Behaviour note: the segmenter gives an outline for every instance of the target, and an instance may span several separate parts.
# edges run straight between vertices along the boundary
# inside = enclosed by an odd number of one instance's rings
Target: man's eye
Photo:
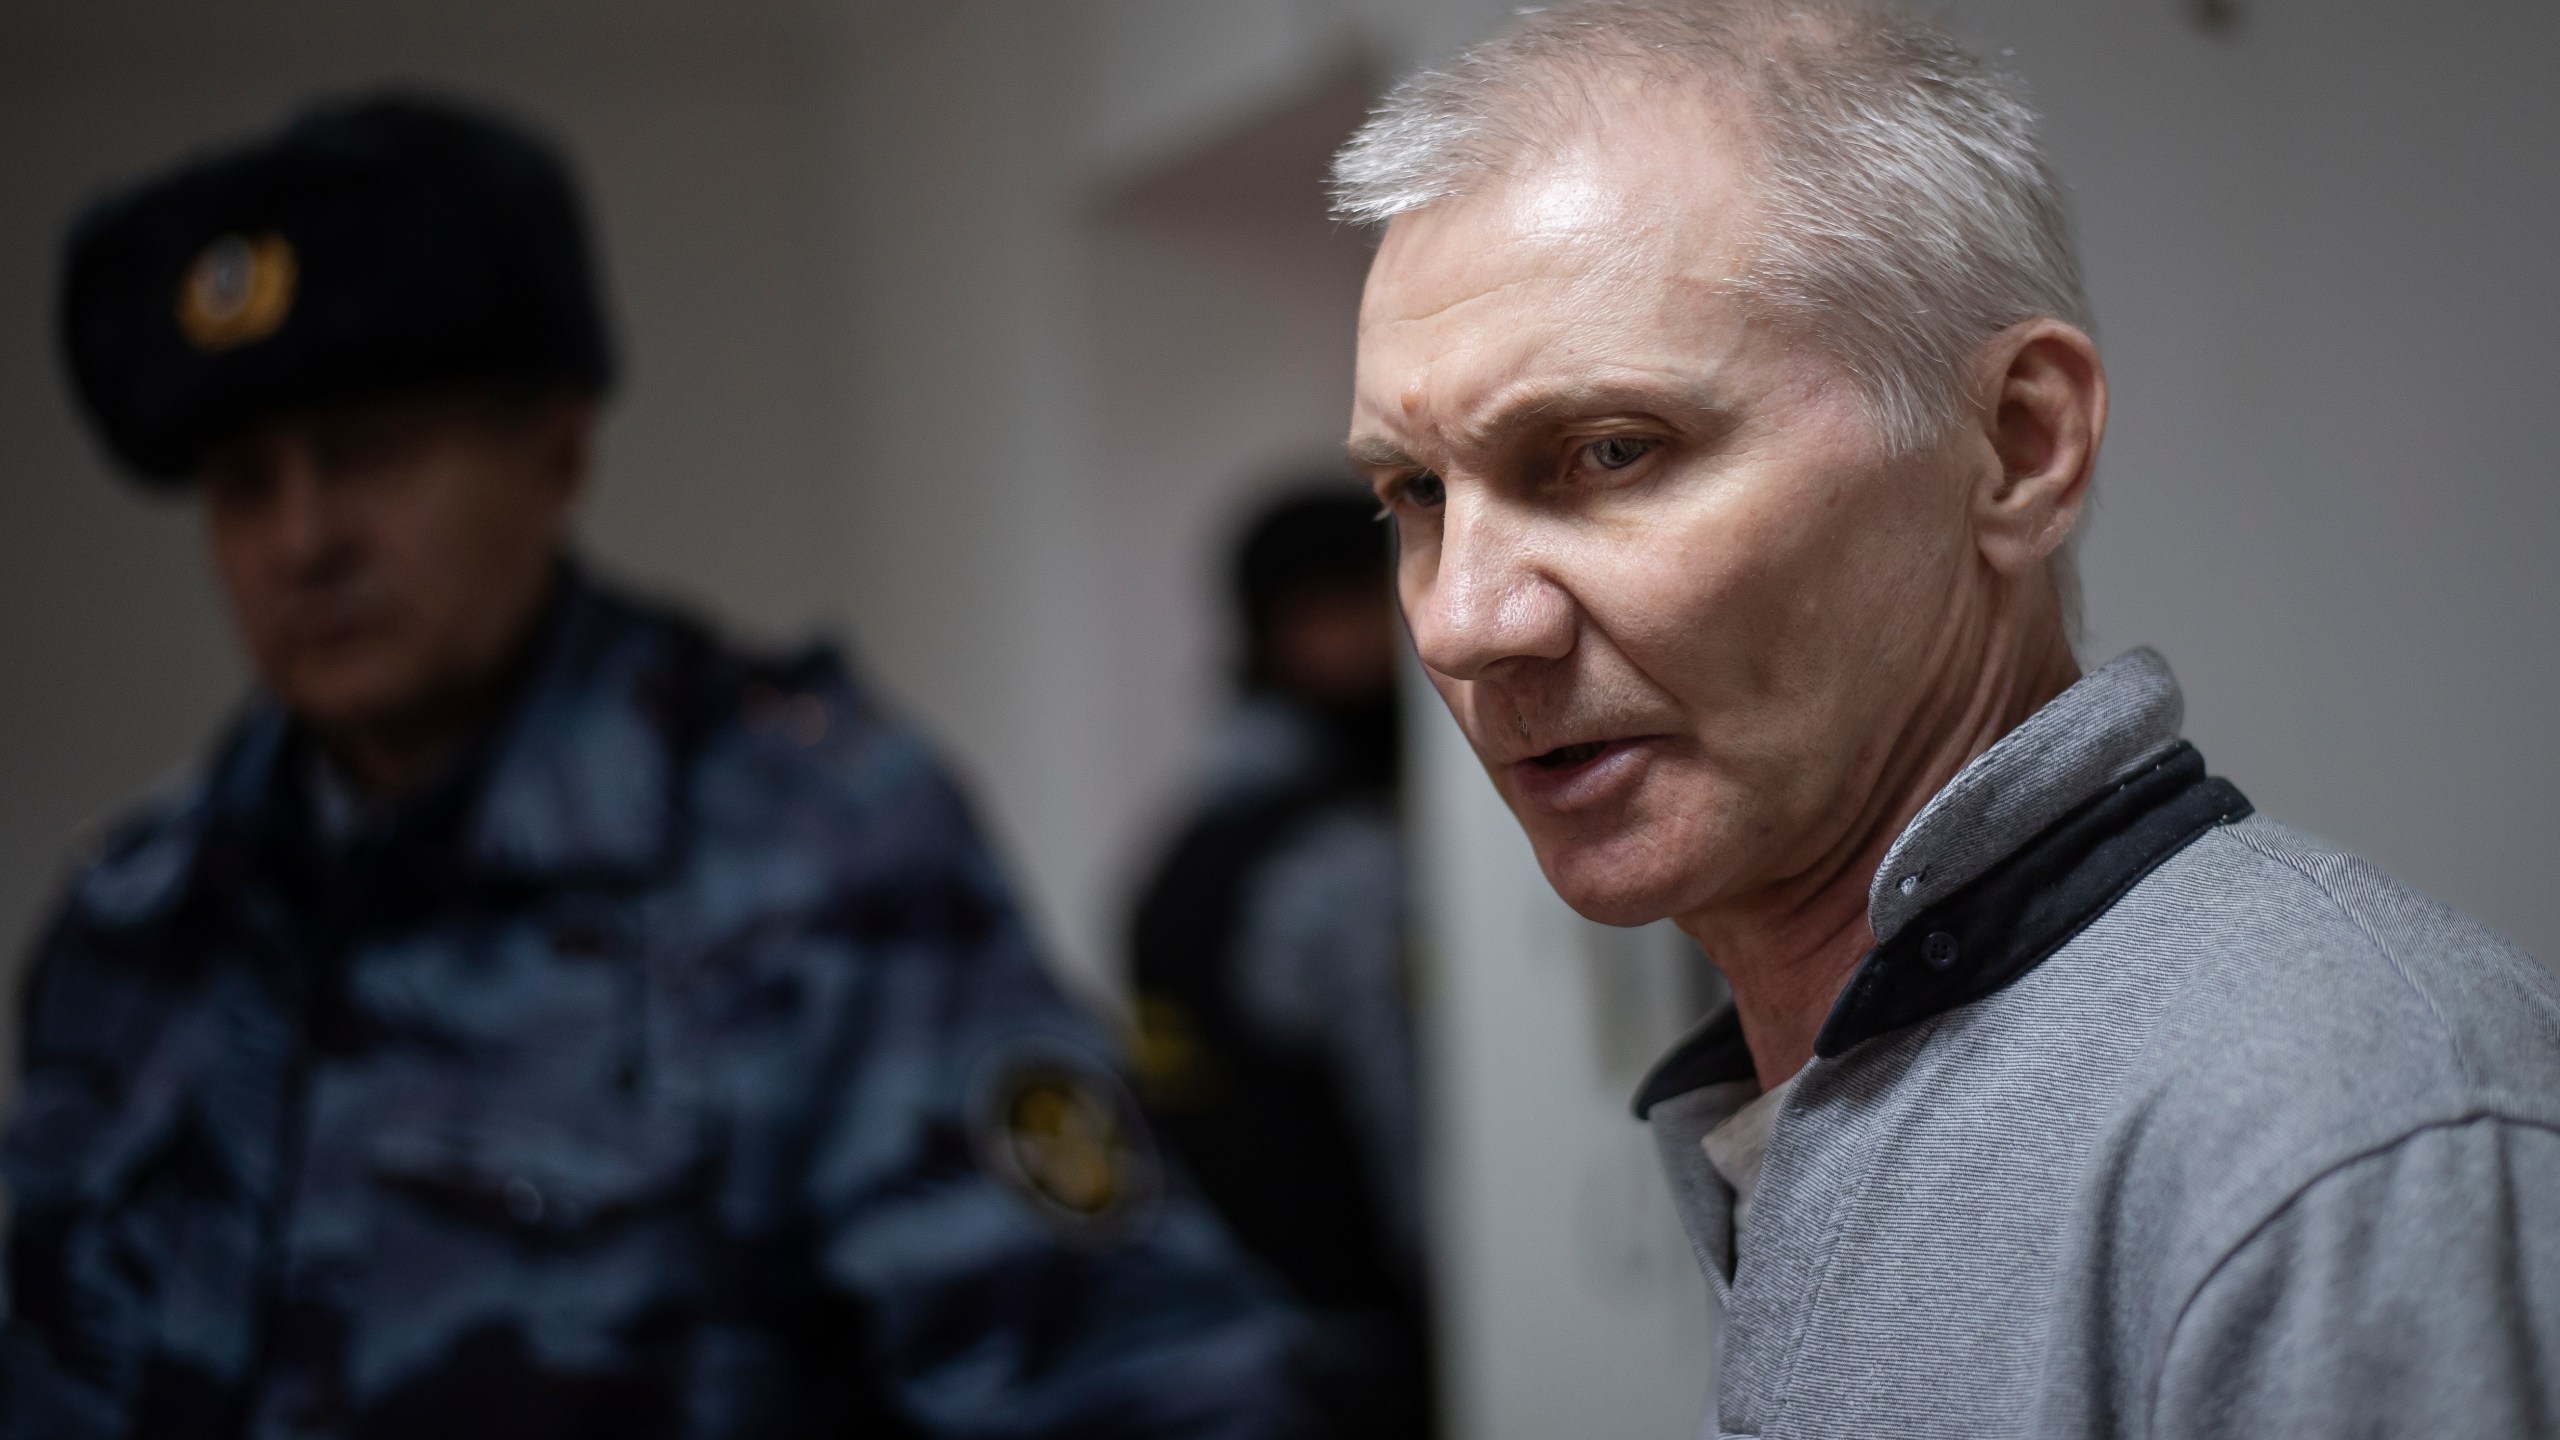
[[[1654,441],[1622,436],[1604,438],[1590,443],[1584,447],[1584,452],[1593,464],[1603,470],[1614,471],[1623,469],[1641,459],[1654,448]]]
[[[1425,472],[1411,477],[1402,484],[1400,497],[1422,508],[1438,508],[1445,500],[1445,487],[1441,477]]]

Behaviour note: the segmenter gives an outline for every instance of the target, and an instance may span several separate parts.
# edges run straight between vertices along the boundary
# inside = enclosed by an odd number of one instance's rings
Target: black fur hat
[[[1320,474],[1307,477],[1266,500],[1244,528],[1231,561],[1231,592],[1251,634],[1262,634],[1276,605],[1293,589],[1310,584],[1353,582],[1384,586],[1391,582],[1392,532],[1381,521],[1378,502],[1364,485],[1347,475]]]
[[[93,207],[75,224],[68,242],[58,321],[77,393],[109,446],[140,477],[167,483],[189,477],[207,444],[281,410],[351,402],[405,390],[465,384],[604,393],[614,366],[579,199],[565,166],[547,146],[513,127],[441,101],[388,94],[312,110],[267,142],[204,157]]]

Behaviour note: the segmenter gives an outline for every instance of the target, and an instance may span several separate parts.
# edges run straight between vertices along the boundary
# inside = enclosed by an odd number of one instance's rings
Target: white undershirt
[[[1710,1165],[1733,1191],[1732,1221],[1736,1253],[1751,1210],[1754,1194],[1765,1156],[1770,1129],[1796,1079],[1792,1078],[1752,1099],[1701,1137],[1700,1144]]]

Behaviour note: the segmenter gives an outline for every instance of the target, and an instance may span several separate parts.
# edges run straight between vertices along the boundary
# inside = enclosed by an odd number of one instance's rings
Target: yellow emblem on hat
[[[218,237],[197,256],[180,284],[175,316],[186,339],[201,352],[218,353],[268,337],[280,328],[293,306],[299,267],[293,247],[280,235],[270,232],[252,237],[234,233]]]

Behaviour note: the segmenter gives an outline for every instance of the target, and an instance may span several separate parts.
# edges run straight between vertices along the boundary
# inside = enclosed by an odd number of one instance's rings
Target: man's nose
[[[1435,566],[1407,616],[1420,660],[1434,672],[1454,680],[1477,681],[1508,661],[1561,659],[1571,652],[1575,633],[1574,604],[1568,592],[1549,574],[1533,522],[1487,497],[1452,495],[1444,512]]]
[[[307,576],[332,569],[346,544],[337,493],[315,448],[305,443],[294,442],[281,445],[274,458],[273,527],[277,555],[295,575]]]

